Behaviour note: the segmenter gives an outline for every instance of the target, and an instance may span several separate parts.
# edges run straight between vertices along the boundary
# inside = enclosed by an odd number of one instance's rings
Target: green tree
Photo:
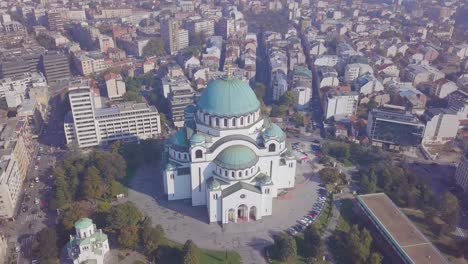
[[[55,181],[55,195],[52,201],[51,205],[54,209],[58,209],[63,208],[69,206],[72,202],[72,200],[70,188],[67,180],[66,180],[64,175],[61,175],[57,174],[58,171],[63,172],[63,168],[58,167],[54,169]]]
[[[285,117],[286,113],[287,113],[288,107],[284,105],[274,105],[272,108],[271,112],[271,116],[273,117],[277,117],[281,118]]]
[[[135,249],[136,246],[138,242],[138,227],[134,225],[128,225],[121,228],[118,233],[118,237],[117,239],[119,244],[122,248],[129,249]]]
[[[154,38],[149,41],[143,49],[143,55],[144,57],[153,56],[163,56],[165,55],[164,44],[163,40],[160,38]]]
[[[293,91],[286,91],[282,96],[280,99],[281,104],[289,107],[294,105],[295,101],[295,95]]]
[[[263,83],[257,82],[255,84],[255,88],[254,90],[257,97],[258,98],[264,100],[266,89],[265,85]]]
[[[32,243],[32,255],[41,263],[58,263],[57,233],[56,233],[55,229],[45,227],[36,234],[35,238]]]
[[[167,121],[166,115],[164,113],[160,113],[160,124],[163,132],[167,130],[164,129],[166,129]]]
[[[112,180],[109,185],[108,189],[108,193],[109,197],[115,197],[120,194],[126,194],[126,188],[119,182],[115,180]]]
[[[295,239],[283,233],[279,233],[281,234],[275,236],[274,239],[273,249],[274,251],[274,255],[281,261],[287,262],[292,261],[296,258],[297,254],[297,247]]]
[[[98,199],[102,198],[105,192],[105,187],[101,177],[99,174],[99,170],[96,167],[92,166],[86,170],[84,178],[83,187],[83,197],[90,200],[94,199]]]
[[[200,262],[199,257],[200,259],[200,253],[198,248],[195,243],[191,240],[187,240],[183,247],[182,252],[182,263],[185,264],[199,264]]]
[[[345,247],[348,254],[348,259],[352,259],[356,264],[365,264],[369,258],[371,253],[371,247],[372,239],[371,235],[368,230],[364,228],[361,231],[357,225],[353,225],[351,228],[345,243]]]
[[[121,155],[117,153],[107,152],[95,152],[92,159],[96,167],[104,178],[108,181],[116,180],[120,180],[126,176],[126,165],[125,161]]]
[[[297,112],[294,115],[294,121],[297,127],[298,126],[304,126],[306,122],[306,117],[303,113]]]
[[[206,40],[206,36],[205,36],[204,32],[197,32],[199,33],[195,33],[190,39],[190,46],[201,47],[205,44]]]
[[[61,223],[65,229],[70,230],[74,227],[74,224],[78,219],[89,216],[86,209],[84,204],[80,202],[73,202],[67,209],[62,211],[61,218]]]
[[[129,90],[123,94],[122,99],[125,101],[133,101],[140,102],[141,100],[141,95],[140,97],[139,92],[133,90]]]
[[[141,230],[141,241],[146,255],[149,256],[153,255],[159,246],[163,242],[165,238],[164,231],[162,227],[163,226],[158,225],[154,228],[152,227],[151,222],[152,221],[145,221],[145,222]]]
[[[112,208],[108,217],[107,218],[107,225],[110,229],[114,230],[118,230],[125,226],[133,225],[137,225],[137,223],[141,220],[143,216],[139,209],[131,202],[127,202],[125,203],[116,205]]]
[[[322,182],[326,184],[331,184],[335,183],[339,180],[340,176],[340,175],[339,171],[335,168],[323,168],[323,169],[319,171],[319,175]]]
[[[442,220],[443,220],[448,224],[452,226],[456,225],[458,222],[459,212],[459,208],[460,208],[458,200],[454,195],[449,192],[445,192],[443,196],[439,205],[439,210]]]
[[[315,226],[316,225],[309,225],[304,232],[304,248],[306,255],[306,257],[311,258],[320,259],[323,254],[323,243],[320,235],[318,231]]]
[[[375,174],[373,173],[369,174],[371,175],[365,175],[361,176],[360,181],[360,191],[365,194],[372,193],[376,192],[377,184],[377,178]]]
[[[374,252],[375,253],[372,253],[369,259],[369,264],[381,264],[383,256],[378,253]]]

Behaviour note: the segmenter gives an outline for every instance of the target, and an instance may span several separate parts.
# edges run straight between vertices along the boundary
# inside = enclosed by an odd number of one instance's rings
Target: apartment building
[[[107,95],[109,99],[115,99],[122,98],[123,95],[126,91],[126,86],[124,81],[121,75],[114,73],[110,72],[106,74],[105,73],[104,78],[105,84],[107,92]]]
[[[466,153],[462,156],[457,168],[455,175],[455,180],[458,186],[460,186],[463,190],[465,194],[468,194],[468,152],[464,152]]]
[[[47,25],[49,30],[52,31],[63,31],[64,29],[64,23],[61,14],[58,10],[48,10],[46,13]]]
[[[34,148],[34,145],[27,120],[20,118],[11,118],[2,123],[0,135],[0,218],[12,218],[15,214],[17,202],[21,191],[23,182],[26,177],[29,165],[31,161]]]
[[[459,121],[457,114],[454,110],[450,109],[442,108],[428,108],[425,112],[423,116],[426,122],[423,140],[424,143],[445,143],[456,138],[460,122]]]
[[[186,31],[181,29],[180,29],[178,21],[171,19],[166,19],[161,22],[161,35],[164,42],[166,51],[171,54],[175,54],[181,49],[186,47],[182,47],[181,42],[185,45],[185,42],[188,47],[188,31],[179,33],[179,31]],[[180,39],[181,36],[184,39]]]
[[[42,57],[42,69],[48,82],[51,83],[58,81],[68,80],[71,76],[68,57],[64,54],[60,52],[46,52]]]
[[[95,103],[95,98],[96,94],[88,81],[79,80],[70,84],[69,93],[69,98],[71,111],[67,116],[64,123],[64,128],[67,144],[74,142],[81,148],[95,146],[118,140],[123,140],[128,141],[156,137],[160,132],[160,119],[159,114],[156,108],[145,103],[124,102],[104,108],[97,107]]]
[[[187,28],[190,38],[192,38],[201,33],[202,35],[206,37],[210,37],[214,35],[215,25],[214,21],[210,19],[200,19],[198,20],[194,20],[188,21],[187,26]]]
[[[187,106],[193,104],[194,97],[195,93],[191,86],[189,85],[170,85],[170,91],[168,97],[170,108],[170,112],[171,116],[170,117],[176,127],[182,127],[184,124],[184,111]]]
[[[330,90],[324,100],[324,115],[326,120],[332,117],[341,117],[354,115],[356,112],[358,104],[359,94],[353,91],[351,92],[342,92],[335,90]]]

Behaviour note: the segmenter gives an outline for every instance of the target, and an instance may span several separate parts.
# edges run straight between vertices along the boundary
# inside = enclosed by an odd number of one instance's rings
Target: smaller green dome
[[[267,185],[272,184],[272,180],[270,176],[266,175],[261,176],[258,180],[258,182],[262,185]]]
[[[177,168],[170,162],[168,162],[165,169],[168,170],[174,170]]]
[[[196,111],[196,107],[193,105],[189,105],[185,107],[184,112],[187,113],[195,113]]]
[[[171,137],[171,143],[176,146],[184,148],[188,148],[187,131],[186,127],[184,127],[180,129]]]
[[[190,139],[190,142],[192,145],[201,144],[205,142],[205,137],[199,133],[195,133],[195,135],[194,133]]]
[[[282,141],[286,138],[286,136],[283,130],[277,125],[273,123],[270,123],[270,126],[263,132],[264,137],[269,138],[277,138]]]
[[[86,229],[92,226],[93,225],[93,221],[91,219],[87,218],[82,218],[75,222],[75,229]]]
[[[212,177],[211,179],[212,180],[208,182],[208,188],[211,190],[219,190],[221,187],[221,185],[218,180]]]
[[[217,165],[226,169],[235,170],[240,170],[252,167],[258,162],[258,156],[249,148],[245,146],[239,145],[235,145],[226,148],[215,158],[215,162]]]

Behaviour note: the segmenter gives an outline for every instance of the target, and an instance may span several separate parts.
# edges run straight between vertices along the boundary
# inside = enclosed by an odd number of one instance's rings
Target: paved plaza
[[[317,198],[317,190],[319,182],[317,169],[312,168],[311,163],[298,164],[295,188],[274,200],[272,216],[265,217],[260,220],[242,223],[221,225],[216,223],[209,224],[205,206],[192,207],[190,200],[168,201],[163,193],[163,183],[157,166],[141,168],[132,180],[128,198],[132,201],[144,212],[152,218],[154,224],[162,225],[168,238],[183,244],[187,239],[191,239],[200,247],[219,250],[233,250],[239,252],[244,263],[249,264],[265,263],[262,253],[264,247],[272,242],[272,235],[293,225],[310,210]]]

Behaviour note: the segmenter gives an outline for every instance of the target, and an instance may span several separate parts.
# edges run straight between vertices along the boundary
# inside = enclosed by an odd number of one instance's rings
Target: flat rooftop
[[[375,194],[361,195],[357,197],[358,202],[364,207],[368,215],[374,219],[374,220],[392,241],[402,254],[406,255],[408,262],[419,264],[428,263],[435,264],[448,262],[445,258],[435,247],[422,233],[391,200],[385,193],[377,193]]]

